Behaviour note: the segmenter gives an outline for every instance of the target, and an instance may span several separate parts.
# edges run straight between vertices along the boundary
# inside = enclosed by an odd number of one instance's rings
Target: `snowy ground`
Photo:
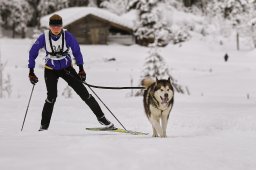
[[[83,169],[97,170],[108,169],[116,170],[120,169],[129,170],[153,169],[166,170],[254,170],[256,166],[256,148],[255,144],[256,138],[256,66],[255,51],[243,50],[239,52],[235,51],[234,46],[219,46],[206,41],[193,40],[184,44],[180,47],[171,45],[160,50],[171,69],[172,74],[180,84],[187,86],[191,94],[190,96],[176,94],[174,108],[171,114],[167,134],[169,138],[151,138],[151,127],[144,114],[142,103],[142,97],[130,97],[131,91],[127,90],[118,91],[94,89],[96,93],[102,98],[127,129],[149,132],[149,136],[135,136],[123,134],[116,134],[105,132],[89,132],[84,128],[100,126],[89,109],[74,93],[72,99],[66,99],[61,94],[67,84],[61,79],[59,83],[59,95],[55,107],[50,128],[47,132],[38,132],[43,104],[46,97],[43,77],[42,58],[37,59],[36,73],[40,82],[36,85],[23,132],[20,131],[32,85],[28,82],[27,56],[32,40],[19,40],[1,39],[0,49],[3,61],[7,61],[5,72],[11,75],[13,88],[12,97],[0,100],[0,170],[7,170],[68,170],[72,169],[76,170]],[[137,46],[129,46],[111,45],[109,46],[82,46],[87,74],[87,82],[92,84],[110,86],[130,86],[132,77],[136,87],[145,58],[148,54],[148,49]],[[104,109],[108,118],[120,127],[113,117]],[[227,51],[230,56],[229,62],[225,63],[223,57]],[[105,58],[116,58],[115,62],[105,62]]]

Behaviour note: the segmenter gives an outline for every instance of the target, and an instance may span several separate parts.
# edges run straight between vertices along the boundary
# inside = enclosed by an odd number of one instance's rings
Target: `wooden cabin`
[[[63,19],[63,26],[76,37],[77,41],[81,44],[106,44],[115,43],[129,45],[134,44],[135,40],[133,36],[133,27],[130,21],[125,22],[125,19],[110,12],[102,9],[97,8],[85,7],[78,7],[74,8],[70,8],[64,9],[60,11],[54,13],[61,15]],[[41,19],[41,26],[47,28],[49,17],[53,14],[51,14]]]
[[[121,38],[123,34],[123,38],[128,38],[129,36],[132,40],[132,30],[123,26],[104,19],[93,15],[88,15],[64,27],[68,30],[76,37],[79,43],[84,44],[108,44],[109,40],[114,41],[115,37],[115,35],[119,35],[119,38]]]

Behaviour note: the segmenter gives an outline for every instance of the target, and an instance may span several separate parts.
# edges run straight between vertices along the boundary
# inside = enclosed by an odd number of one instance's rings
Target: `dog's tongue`
[[[166,97],[164,98],[162,98],[162,104],[164,104],[168,102],[168,98]]]

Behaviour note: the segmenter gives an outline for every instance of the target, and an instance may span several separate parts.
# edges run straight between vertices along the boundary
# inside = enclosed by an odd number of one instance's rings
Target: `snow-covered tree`
[[[154,79],[155,80],[156,78],[161,79],[167,79],[170,77],[172,83],[176,91],[180,93],[184,93],[185,92],[183,87],[177,83],[177,81],[172,77],[170,73],[167,65],[163,58],[157,50],[157,47],[152,47],[150,51],[150,55],[147,57],[146,57],[144,65],[140,79],[141,82],[146,78]],[[143,90],[136,92],[136,96],[141,95],[143,94]]]
[[[89,1],[88,6],[91,7],[99,7],[101,2],[103,1],[101,0],[87,0]]]
[[[102,7],[114,13],[119,15],[124,14],[127,10],[128,0],[103,0],[101,4],[99,5]]]
[[[4,65],[1,60],[1,45],[0,47],[0,98],[4,97],[3,96],[3,75]]]
[[[39,16],[40,12],[37,7],[41,0],[26,0],[29,4],[30,8],[32,11],[32,17],[28,24],[28,25],[33,27],[35,26],[39,26],[39,22],[40,20]]]
[[[48,1],[41,0],[37,7],[40,12],[39,16],[41,17],[43,16],[54,12],[68,7],[69,1],[67,0],[46,0]]]
[[[3,86],[3,96],[7,96],[10,97],[12,92],[12,85],[11,76],[8,74],[6,79],[4,79]]]
[[[232,21],[232,24],[235,26],[240,25],[243,21],[245,19],[249,19],[245,16],[248,15],[250,11],[250,7],[252,4],[252,2],[248,0],[229,0],[225,1],[219,0],[212,0],[212,2],[210,3],[208,3],[207,9],[207,13],[212,17],[219,15],[220,15],[225,19]]]
[[[69,0],[69,7],[82,6],[87,6],[89,2],[89,0]]]
[[[148,77],[152,78],[156,78],[156,77],[160,79],[167,78],[170,76],[168,68],[165,62],[164,61],[163,57],[157,52],[157,48],[155,48],[153,47],[150,51],[150,55],[146,58],[143,70],[142,77],[143,78]]]
[[[22,37],[25,37],[25,33],[27,28],[27,24],[28,22],[31,18],[31,12],[32,12],[27,1],[23,0],[4,0],[0,1],[0,12],[3,20],[3,24],[5,28],[12,28],[13,32],[13,37],[15,37],[15,33],[18,33],[22,35]]]
[[[12,90],[11,78],[10,75],[7,75],[7,78],[4,78],[4,69],[6,65],[6,61],[5,63],[2,62],[1,57],[1,45],[0,48],[0,98],[4,98],[2,97],[6,96],[10,97]],[[8,95],[5,95],[6,94]]]
[[[250,28],[248,23],[255,14],[255,9],[253,3],[256,3],[249,0],[229,0],[225,1],[217,0],[212,0],[212,2],[207,5],[206,11],[207,17],[213,22],[209,22],[209,25],[215,26],[215,30],[219,30],[221,32],[217,32],[217,33],[226,37],[232,36],[236,36],[236,40],[237,48],[239,51],[240,38],[238,37],[249,36],[249,32]]]
[[[191,7],[193,5],[194,1],[195,0],[183,0],[184,6],[189,7]]]
[[[167,45],[169,41],[169,37],[170,29],[167,25],[168,24],[164,21],[162,13],[161,8],[158,8],[158,6],[162,0],[130,0],[129,5],[129,9],[137,9],[139,12],[139,20],[134,34],[137,42],[138,43],[142,45],[147,46],[151,43],[153,43],[156,41],[158,46],[163,46]]]
[[[256,6],[256,2],[252,3],[251,2],[250,11],[250,17],[249,15],[250,20],[249,22],[251,33],[252,38],[254,47],[256,48],[256,12],[255,14]]]
[[[72,98],[72,88],[71,90],[70,86],[66,86],[63,91],[62,93],[62,97],[63,96],[66,98]]]
[[[225,1],[225,3],[223,5],[224,18],[230,19],[231,20],[233,25],[236,26],[242,25],[246,19],[246,15],[248,15],[249,10],[248,1],[246,0],[227,0],[229,1]]]

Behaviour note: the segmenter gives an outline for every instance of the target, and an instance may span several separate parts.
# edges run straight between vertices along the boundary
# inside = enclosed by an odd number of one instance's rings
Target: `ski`
[[[86,130],[95,131],[105,131],[112,132],[123,133],[135,135],[148,135],[148,133],[141,132],[129,130],[127,130],[119,128],[109,128],[101,127],[98,127],[94,128],[86,128]]]

